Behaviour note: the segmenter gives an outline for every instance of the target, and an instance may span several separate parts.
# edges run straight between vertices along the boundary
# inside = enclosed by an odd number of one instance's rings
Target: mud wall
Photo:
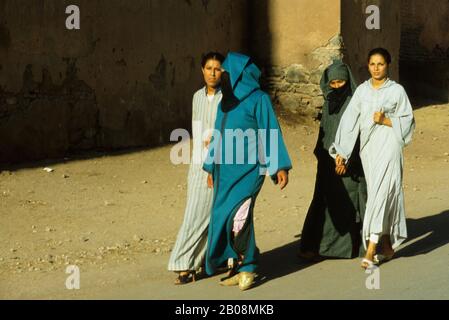
[[[402,0],[401,5],[401,26],[400,75],[401,81],[411,95],[429,99],[438,100],[445,102],[449,102],[449,2],[437,0],[422,1],[416,0]]]
[[[251,9],[254,31],[250,40],[251,46],[251,53],[263,68],[264,86],[271,94],[276,105],[281,110],[310,117],[316,115],[323,102],[319,85],[321,75],[325,67],[331,63],[334,58],[341,57],[340,24],[340,1],[334,0],[315,1],[311,0],[285,0],[281,1],[271,0],[261,0],[254,3]]]
[[[251,55],[263,71],[263,87],[272,95],[277,111],[313,117],[319,112],[323,102],[319,83],[323,70],[336,58],[343,58],[350,65],[359,82],[367,80],[366,57],[369,50],[379,46],[386,47],[393,55],[391,77],[405,84],[408,91],[447,98],[449,49],[448,31],[449,5],[447,1],[432,0],[424,3],[417,0],[282,0],[167,0],[89,0],[2,0],[0,6],[0,162],[12,162],[59,157],[82,150],[157,146],[169,142],[170,132],[176,128],[190,128],[192,94],[202,85],[200,66],[201,55],[210,50],[243,52]],[[66,6],[77,4],[81,12],[81,30],[66,30]],[[365,23],[367,18],[366,7],[373,4],[380,7],[380,30],[367,30]]]
[[[118,149],[116,148],[159,145],[168,141],[172,128],[190,128],[192,94],[201,86],[200,63],[201,55],[210,50],[245,50],[245,39],[247,3],[243,1],[193,0],[160,1],[154,0],[75,0],[1,0],[0,8],[0,162],[12,162],[63,156],[68,152],[97,148]],[[80,30],[67,30],[65,8],[73,3],[80,7]]]
[[[370,50],[376,47],[383,47],[390,51],[392,58],[392,63],[390,69],[390,77],[395,80],[399,80],[399,57],[401,26],[400,27],[401,14],[401,5],[400,1],[383,0],[341,0],[342,23],[341,27],[344,46],[344,51],[345,61],[350,64],[355,77],[359,83],[363,82],[369,78],[369,74],[367,70],[367,56]],[[379,8],[380,18],[380,29],[375,29],[369,30],[366,26],[366,20],[371,15],[366,13],[366,8],[371,5],[375,5]]]

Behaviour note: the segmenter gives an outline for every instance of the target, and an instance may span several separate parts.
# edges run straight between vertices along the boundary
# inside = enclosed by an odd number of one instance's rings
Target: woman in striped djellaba
[[[203,264],[206,250],[208,228],[213,197],[213,190],[207,187],[207,173],[202,170],[202,156],[204,149],[208,145],[206,131],[214,128],[217,109],[222,97],[220,82],[224,57],[218,52],[210,52],[203,57],[201,63],[205,86],[196,92],[193,97],[192,123],[193,143],[193,151],[188,176],[187,202],[183,222],[179,231],[168,265],[168,270],[178,273],[175,284],[184,284],[194,281],[197,273]]]

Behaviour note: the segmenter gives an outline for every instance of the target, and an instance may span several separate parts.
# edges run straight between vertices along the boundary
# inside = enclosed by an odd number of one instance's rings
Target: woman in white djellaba
[[[360,155],[366,179],[368,196],[362,232],[366,253],[361,265],[365,269],[393,258],[394,251],[407,237],[407,232],[402,183],[403,167],[403,147],[410,143],[415,126],[415,122],[411,105],[403,87],[389,78],[388,73],[391,62],[391,55],[385,48],[377,48],[370,51],[368,57],[368,67],[371,77],[357,88],[341,120],[336,136],[335,141],[329,150],[329,154],[336,159],[337,170],[342,170],[351,158],[351,154],[357,139],[360,134]]]

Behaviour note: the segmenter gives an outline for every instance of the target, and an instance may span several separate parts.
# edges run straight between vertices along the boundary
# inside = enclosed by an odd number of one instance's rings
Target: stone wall
[[[316,115],[323,103],[319,82],[324,68],[331,63],[333,58],[341,57],[340,30],[340,1],[334,0],[323,0],[319,1],[309,0],[285,0],[281,1],[273,0],[261,0],[254,3],[254,8],[249,11],[253,13],[253,29],[258,31],[251,37],[251,53],[263,70],[264,87],[271,93],[275,105],[281,110],[310,117]]]
[[[320,64],[314,68],[305,66],[304,64],[294,63],[286,67],[271,67],[266,70],[267,75],[264,79],[264,84],[271,93],[276,104],[285,111],[309,117],[315,117],[320,110],[324,101],[320,86],[320,82],[324,69],[331,63],[333,59],[342,58],[341,51],[341,37],[337,35],[330,40],[325,46],[317,48],[308,54]]]

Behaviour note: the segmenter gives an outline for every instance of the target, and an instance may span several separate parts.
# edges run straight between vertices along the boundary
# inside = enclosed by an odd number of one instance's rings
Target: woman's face
[[[383,56],[379,54],[374,54],[376,55],[371,56],[368,64],[368,68],[372,78],[376,80],[382,80],[386,78],[388,73],[388,65],[385,60]]]
[[[204,80],[207,86],[211,88],[216,88],[220,83],[221,76],[222,72],[221,63],[217,60],[216,60],[211,59],[206,62],[205,66],[202,70],[204,78]]]
[[[346,80],[341,80],[335,79],[337,80],[331,80],[329,84],[331,88],[336,89],[343,87],[346,83]]]

